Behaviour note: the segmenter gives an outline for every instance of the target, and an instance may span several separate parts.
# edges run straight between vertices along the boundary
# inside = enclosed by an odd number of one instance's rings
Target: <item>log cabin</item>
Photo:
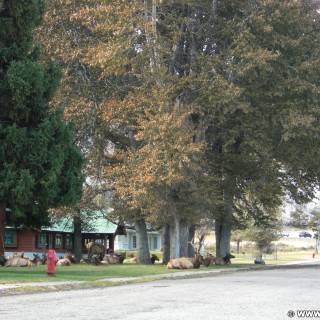
[[[8,226],[6,227],[4,244],[5,243],[4,251],[7,256],[15,252],[19,252],[24,251],[27,256],[31,257],[35,254],[46,253],[50,248],[56,251],[57,256],[64,256],[67,251],[74,252],[74,234],[71,221],[67,219],[62,219],[59,223],[55,223],[50,227],[44,227],[39,230],[35,229],[15,228]],[[89,230],[84,229],[82,232],[82,239],[83,257],[87,257],[88,251],[85,245],[91,241],[104,245],[106,249],[106,254],[111,254],[116,251],[137,250],[137,238],[134,226],[119,226],[109,221],[105,218],[99,218],[94,218],[92,224],[93,228]],[[160,251],[162,244],[163,233],[148,227],[147,232],[150,251]]]
[[[51,249],[55,250],[58,256],[64,256],[67,250],[73,252],[74,246],[74,236],[73,227],[70,226],[70,221],[63,219],[59,223],[55,223],[50,227],[44,227],[39,230],[35,229],[15,228],[8,226],[5,229],[4,249],[6,256],[16,252],[24,251],[26,256],[31,256],[35,253],[44,253]],[[97,218],[94,222],[94,226],[93,230],[83,230],[82,235],[82,240],[83,254],[87,255],[86,243],[93,241],[99,243],[105,246],[107,254],[114,252],[114,240],[118,227],[117,225],[110,222],[104,218]]]

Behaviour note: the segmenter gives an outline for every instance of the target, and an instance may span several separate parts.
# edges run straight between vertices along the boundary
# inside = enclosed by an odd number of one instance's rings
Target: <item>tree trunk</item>
[[[74,228],[74,254],[77,261],[79,263],[82,258],[82,245],[83,247],[82,240],[82,223],[80,215],[80,212],[79,212],[74,216],[73,220]]]
[[[137,234],[137,238],[138,258],[138,263],[143,264],[151,264],[149,247],[148,242],[147,231],[146,224],[144,219],[140,219],[136,221],[135,222],[135,227]]]
[[[145,16],[145,20],[146,22],[150,20],[149,14],[151,12],[152,30],[151,32],[146,32],[146,35],[145,33],[147,43],[151,50],[150,51],[150,69],[152,74],[155,74],[155,69],[157,66],[158,55],[157,42],[157,9],[156,0],[152,0],[152,7],[150,12],[150,9],[148,7],[148,1],[144,1],[145,10],[144,14]]]
[[[227,219],[221,219],[216,221],[215,232],[216,230],[216,253],[217,257],[224,257],[228,251],[229,253],[230,251],[231,231],[231,223],[232,222]]]
[[[216,220],[215,224],[216,240],[216,256],[219,257],[224,257],[230,250],[231,233],[233,216],[232,217],[233,203],[232,196],[226,192],[224,197],[225,207],[225,211],[223,216]]]
[[[163,264],[167,264],[170,260],[170,225],[168,224],[169,225],[165,225],[163,229],[164,233],[163,234],[163,242],[162,246],[163,256]]]
[[[188,257],[194,257],[195,255],[195,250],[193,245],[192,244],[192,240],[194,243],[195,233],[196,225],[194,224],[192,224],[189,228],[188,246]]]
[[[264,266],[265,262],[263,258],[262,248],[260,251],[260,248],[258,253],[257,253],[255,258],[254,261],[255,264],[263,264]]]
[[[176,258],[175,257],[176,248],[175,250],[176,243],[176,236],[175,225],[173,221],[170,225],[169,229],[170,239],[170,259]]]
[[[180,220],[177,214],[175,212],[174,217],[174,235],[173,239],[174,243],[174,250],[172,251],[173,253],[173,258],[179,258],[180,256]]]
[[[229,253],[230,251],[231,231],[232,223],[232,208],[233,206],[232,201],[227,201],[227,198],[225,198],[226,202],[225,208],[225,212],[223,216],[216,220],[215,226],[216,236],[216,253],[217,257],[224,257],[228,251]]]
[[[236,241],[237,247],[237,252],[239,255],[240,251],[240,241],[238,240]]]
[[[171,231],[170,229],[171,241],[170,254],[171,258],[178,258],[182,256],[188,256],[188,241],[189,229],[188,225],[179,218],[178,214],[174,213],[173,215],[174,219],[174,229],[173,227]]]
[[[6,214],[6,205],[2,205],[0,208],[0,253],[4,255],[5,253],[4,243],[5,237],[5,232]]]
[[[181,221],[180,219],[180,257],[183,256],[188,256],[189,250],[188,242],[189,240],[189,223],[188,225],[185,221]]]

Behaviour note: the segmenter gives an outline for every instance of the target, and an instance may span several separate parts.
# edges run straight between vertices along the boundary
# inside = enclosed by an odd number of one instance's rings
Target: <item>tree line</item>
[[[299,203],[310,201],[319,185],[319,75],[319,15],[312,2],[307,0],[284,2],[272,0],[243,1],[217,0],[158,0],[113,1],[58,0],[46,2],[46,11],[41,25],[34,24],[33,37],[42,47],[42,55],[36,55],[41,66],[59,65],[62,73],[61,83],[55,94],[48,97],[55,113],[58,106],[64,110],[65,120],[73,123],[73,145],[80,149],[85,160],[80,173],[87,177],[82,189],[82,198],[64,205],[56,214],[71,215],[79,234],[87,212],[103,208],[108,204],[114,209],[111,219],[120,223],[133,223],[137,229],[140,263],[149,261],[146,223],[164,230],[164,259],[192,254],[190,246],[197,225],[208,222],[214,224],[216,236],[216,255],[222,256],[229,252],[232,229],[255,227],[273,228],[278,218],[278,208],[286,194]],[[10,66],[14,60],[20,61],[31,55],[30,47],[19,57],[4,56],[10,43],[5,33],[0,33],[0,58]],[[13,0],[18,17],[29,17],[32,6],[42,8],[43,1],[29,0],[21,4]],[[9,1],[1,1],[1,20],[5,22],[8,18]],[[6,68],[0,67],[0,89],[8,94],[5,82]],[[13,204],[8,199],[10,188],[6,183],[6,194],[0,189],[2,203]],[[45,199],[46,208],[56,207]],[[1,146],[3,157],[9,151]],[[5,165],[4,160],[1,164],[1,173]],[[18,125],[16,119],[9,125]],[[21,108],[29,109],[23,102]]]

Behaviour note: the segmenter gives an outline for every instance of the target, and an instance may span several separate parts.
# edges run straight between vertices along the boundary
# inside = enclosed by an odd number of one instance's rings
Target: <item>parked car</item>
[[[299,237],[304,237],[305,238],[309,237],[312,238],[312,237],[311,233],[307,232],[308,231],[304,231],[299,233]]]
[[[283,232],[279,232],[278,235],[280,237],[289,237],[289,233],[287,232],[281,231]]]

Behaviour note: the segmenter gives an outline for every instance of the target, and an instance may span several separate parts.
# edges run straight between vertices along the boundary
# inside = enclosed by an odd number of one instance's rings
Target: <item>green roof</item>
[[[97,212],[93,212],[93,217],[90,222],[90,227],[84,228],[86,227],[83,228],[82,233],[113,233],[117,230],[117,225],[109,221],[104,217],[101,217],[101,213]],[[73,232],[73,220],[70,218],[64,218],[52,224],[52,227],[43,227],[42,230],[50,231]],[[109,212],[113,211],[113,209],[108,209]]]
[[[71,222],[72,221],[68,219],[64,219],[58,222],[56,222],[50,227],[44,227],[40,228],[44,231],[44,230],[49,231],[56,231],[69,232],[73,232],[73,227]]]
[[[87,233],[115,233],[116,229],[117,229],[117,225],[109,221],[105,218],[99,218],[93,223],[94,229],[94,231],[90,231]],[[83,230],[83,232],[88,232],[85,230]]]
[[[105,218],[97,218],[92,221],[90,230],[83,229],[82,232],[85,233],[113,233],[117,230],[117,225],[109,221]],[[73,232],[73,228],[72,221],[69,219],[62,219],[62,220],[53,224],[52,227],[45,227],[41,229],[43,230],[50,231]]]

